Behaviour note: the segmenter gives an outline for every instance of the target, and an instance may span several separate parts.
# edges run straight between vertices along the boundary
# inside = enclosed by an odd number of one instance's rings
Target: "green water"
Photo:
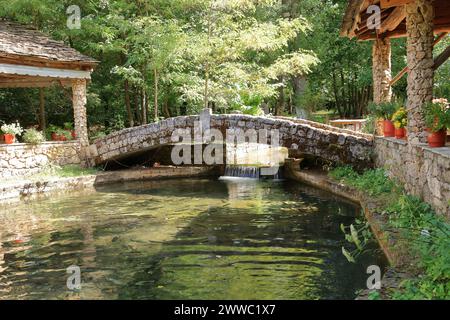
[[[342,254],[343,236],[339,229],[340,223],[351,224],[359,213],[359,208],[321,191],[292,182],[184,180],[168,180],[114,185],[92,191],[61,196],[0,207],[0,299],[354,299],[356,290],[364,288],[368,276],[365,271],[370,264],[383,265],[383,259],[379,253],[373,252],[359,260],[357,264],[349,264]],[[66,269],[72,265],[80,266],[82,286],[80,291],[71,291],[66,287],[67,276]]]

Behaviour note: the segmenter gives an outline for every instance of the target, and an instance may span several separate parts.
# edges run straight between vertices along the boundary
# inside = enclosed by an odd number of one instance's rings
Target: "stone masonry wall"
[[[434,10],[432,0],[418,0],[413,1],[406,5],[407,39],[407,59],[409,71],[408,76],[408,101],[407,105],[408,111],[408,140],[413,144],[426,142],[425,124],[422,113],[422,107],[424,103],[432,101],[433,95],[434,64],[433,55],[433,44],[434,40],[433,27]]]
[[[234,135],[244,131],[254,130],[258,133],[260,129],[266,129],[269,133],[273,130],[278,130],[280,137],[279,146],[297,150],[298,152],[316,156],[334,163],[349,164],[359,167],[368,167],[372,166],[373,142],[371,137],[364,137],[358,134],[353,135],[339,130],[331,131],[314,127],[310,125],[287,120],[243,115],[211,115],[208,124],[211,129],[219,130],[225,139],[228,133]],[[187,116],[163,120],[161,122],[139,127],[129,128],[100,139],[89,147],[88,153],[96,164],[102,164],[112,160],[119,159],[163,145],[173,144],[172,137],[173,132],[179,129],[189,131],[193,138],[196,134],[195,124],[200,122],[200,116]]]
[[[80,145],[78,141],[72,142],[48,142],[37,145],[22,144],[4,145],[0,145],[0,178],[8,178],[33,174],[37,173],[50,164],[59,165],[80,164]]]
[[[419,197],[433,206],[437,213],[450,218],[450,148],[443,148],[433,149],[424,144],[412,146],[404,141],[390,138],[377,137],[375,140],[376,165],[388,170],[389,174],[403,185],[408,193]]]
[[[392,79],[391,70],[391,46],[390,39],[379,39],[374,41],[373,48],[373,73],[374,95],[374,102],[377,103],[390,102],[392,95],[392,89],[390,83]]]

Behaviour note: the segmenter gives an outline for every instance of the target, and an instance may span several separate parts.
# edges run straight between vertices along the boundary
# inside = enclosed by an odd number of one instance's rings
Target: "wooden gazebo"
[[[421,110],[423,104],[433,99],[433,87],[434,71],[450,57],[450,46],[434,60],[433,55],[433,47],[450,32],[450,0],[350,0],[345,15],[341,30],[341,35],[347,37],[373,41],[373,67],[374,101],[378,103],[390,101],[392,96],[391,86],[408,72],[408,139],[410,143],[417,143],[426,142],[425,126]],[[400,74],[393,78],[391,72],[391,49],[390,38],[407,37],[407,66]],[[374,21],[382,22],[374,27]],[[380,12],[379,21],[375,15]],[[380,10],[373,10],[375,5]]]
[[[86,86],[91,77],[91,73],[98,62],[84,55],[60,42],[51,39],[42,33],[32,28],[0,19],[0,88],[42,88],[56,85],[72,88],[72,100],[74,112],[74,122],[76,135],[82,146],[88,146],[88,136],[86,114]]]

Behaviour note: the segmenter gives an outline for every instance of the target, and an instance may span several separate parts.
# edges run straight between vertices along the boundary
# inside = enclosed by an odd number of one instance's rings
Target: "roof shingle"
[[[0,55],[2,54],[31,57],[48,60],[48,61],[63,62],[86,64],[90,64],[95,65],[97,61],[87,56],[80,53],[76,50],[66,45],[62,42],[56,41],[37,30],[27,26],[0,19]]]

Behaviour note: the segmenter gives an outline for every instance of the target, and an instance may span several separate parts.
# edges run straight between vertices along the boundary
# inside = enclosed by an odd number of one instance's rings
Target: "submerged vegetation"
[[[410,256],[417,259],[417,270],[411,270],[415,277],[404,281],[400,288],[391,293],[391,297],[395,299],[450,299],[450,225],[444,218],[437,215],[432,209],[430,205],[425,203],[416,197],[406,194],[402,188],[387,176],[384,170],[380,169],[366,171],[362,174],[358,174],[350,166],[334,168],[329,174],[332,178],[373,197],[377,202],[379,211],[385,217],[388,229],[398,230],[401,239],[410,251]],[[352,239],[359,237],[353,233]]]

